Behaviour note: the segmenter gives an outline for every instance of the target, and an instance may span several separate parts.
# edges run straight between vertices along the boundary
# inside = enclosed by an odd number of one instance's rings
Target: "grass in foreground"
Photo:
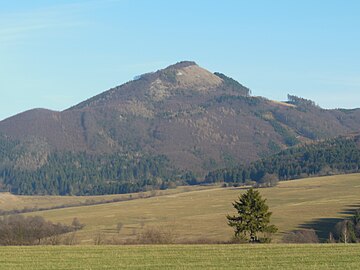
[[[360,245],[282,245],[187,245],[151,246],[88,246],[66,247],[62,246],[50,247],[0,247],[0,269],[35,269],[39,270],[58,269],[78,269],[158,269],[357,269],[360,264]]]

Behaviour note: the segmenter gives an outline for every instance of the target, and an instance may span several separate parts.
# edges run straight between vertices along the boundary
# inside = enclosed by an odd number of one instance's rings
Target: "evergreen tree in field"
[[[232,204],[238,213],[233,216],[227,215],[228,225],[234,228],[235,232],[235,237],[240,238],[244,238],[249,240],[249,242],[259,242],[258,233],[262,233],[267,234],[274,233],[278,230],[274,225],[270,225],[270,218],[273,213],[269,212],[269,208],[266,204],[266,199],[263,199],[258,191],[251,188],[245,193],[239,197],[239,201],[236,201]]]

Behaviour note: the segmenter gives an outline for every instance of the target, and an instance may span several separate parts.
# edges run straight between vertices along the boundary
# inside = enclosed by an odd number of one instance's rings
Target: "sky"
[[[323,108],[360,108],[360,1],[326,0],[309,1],[253,0],[183,0],[179,1],[159,0],[31,0],[0,0],[0,120],[32,108],[46,108],[54,110],[63,110],[110,88],[126,82],[143,73],[154,71],[183,60],[191,60],[213,72],[217,71],[230,76],[251,89],[253,94],[276,100],[286,100],[288,93],[313,100]]]

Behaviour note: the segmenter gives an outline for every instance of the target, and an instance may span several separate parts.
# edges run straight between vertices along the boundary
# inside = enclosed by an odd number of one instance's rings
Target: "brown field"
[[[219,241],[228,241],[232,236],[232,229],[227,226],[225,215],[233,212],[232,203],[244,189],[238,188],[203,187],[188,187],[170,191],[171,194],[148,198],[141,198],[128,201],[96,205],[75,207],[31,213],[27,215],[40,215],[55,222],[70,223],[75,216],[87,226],[76,235],[83,244],[93,244],[95,235],[100,233],[108,240],[114,239],[124,241],[128,239],[133,239],[146,228],[153,227],[170,230],[178,242],[200,242],[204,240]],[[273,212],[272,223],[279,227],[279,231],[274,238],[274,242],[280,242],[284,233],[299,228],[314,228],[324,240],[327,236],[329,231],[337,221],[346,216],[356,207],[360,207],[360,174],[345,175],[313,178],[301,180],[282,182],[276,187],[261,189],[261,194],[266,198],[272,212]],[[20,200],[22,206],[35,203],[39,204],[51,204],[88,199],[81,197],[31,197],[11,196],[15,202]],[[116,230],[116,226],[120,222],[124,225],[119,234]],[[101,200],[110,196],[94,197],[94,200]]]

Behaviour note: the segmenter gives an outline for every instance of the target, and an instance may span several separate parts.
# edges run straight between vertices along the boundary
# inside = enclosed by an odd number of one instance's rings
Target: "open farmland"
[[[100,233],[107,239],[115,238],[122,241],[135,238],[144,228],[153,227],[170,229],[178,242],[199,242],[204,240],[221,241],[228,241],[232,236],[232,229],[226,225],[226,214],[234,212],[231,204],[244,189],[237,188],[230,188],[208,187],[207,189],[184,192],[143,199],[136,199],[128,201],[89,206],[75,207],[30,213],[27,215],[41,215],[54,222],[60,222],[70,224],[74,216],[87,225],[77,236],[82,244],[93,244],[94,236]],[[298,228],[313,228],[317,230],[320,237],[324,240],[335,223],[349,214],[352,209],[360,206],[360,174],[353,174],[307,179],[294,181],[282,182],[276,187],[261,189],[262,195],[266,198],[272,212],[273,212],[272,223],[279,227],[279,231],[274,238],[274,242],[281,242],[282,234]],[[123,226],[119,234],[116,229],[118,223],[122,222]]]
[[[82,205],[101,204],[108,203],[112,201],[125,201],[144,198],[182,193],[191,191],[208,189],[204,186],[181,186],[173,189],[161,190],[157,190],[145,192],[122,194],[91,196],[49,196],[15,195],[5,192],[0,192],[0,209],[6,211],[30,209],[39,208],[37,209],[46,208],[67,208]]]
[[[356,269],[360,263],[360,245],[344,245],[340,244],[334,245],[327,244],[319,245],[286,245],[282,244],[274,245],[181,245],[159,246],[86,246],[68,247],[60,246],[54,247],[50,246],[34,247],[0,247],[0,269],[25,269],[32,270],[65,269],[69,270],[94,269]]]

